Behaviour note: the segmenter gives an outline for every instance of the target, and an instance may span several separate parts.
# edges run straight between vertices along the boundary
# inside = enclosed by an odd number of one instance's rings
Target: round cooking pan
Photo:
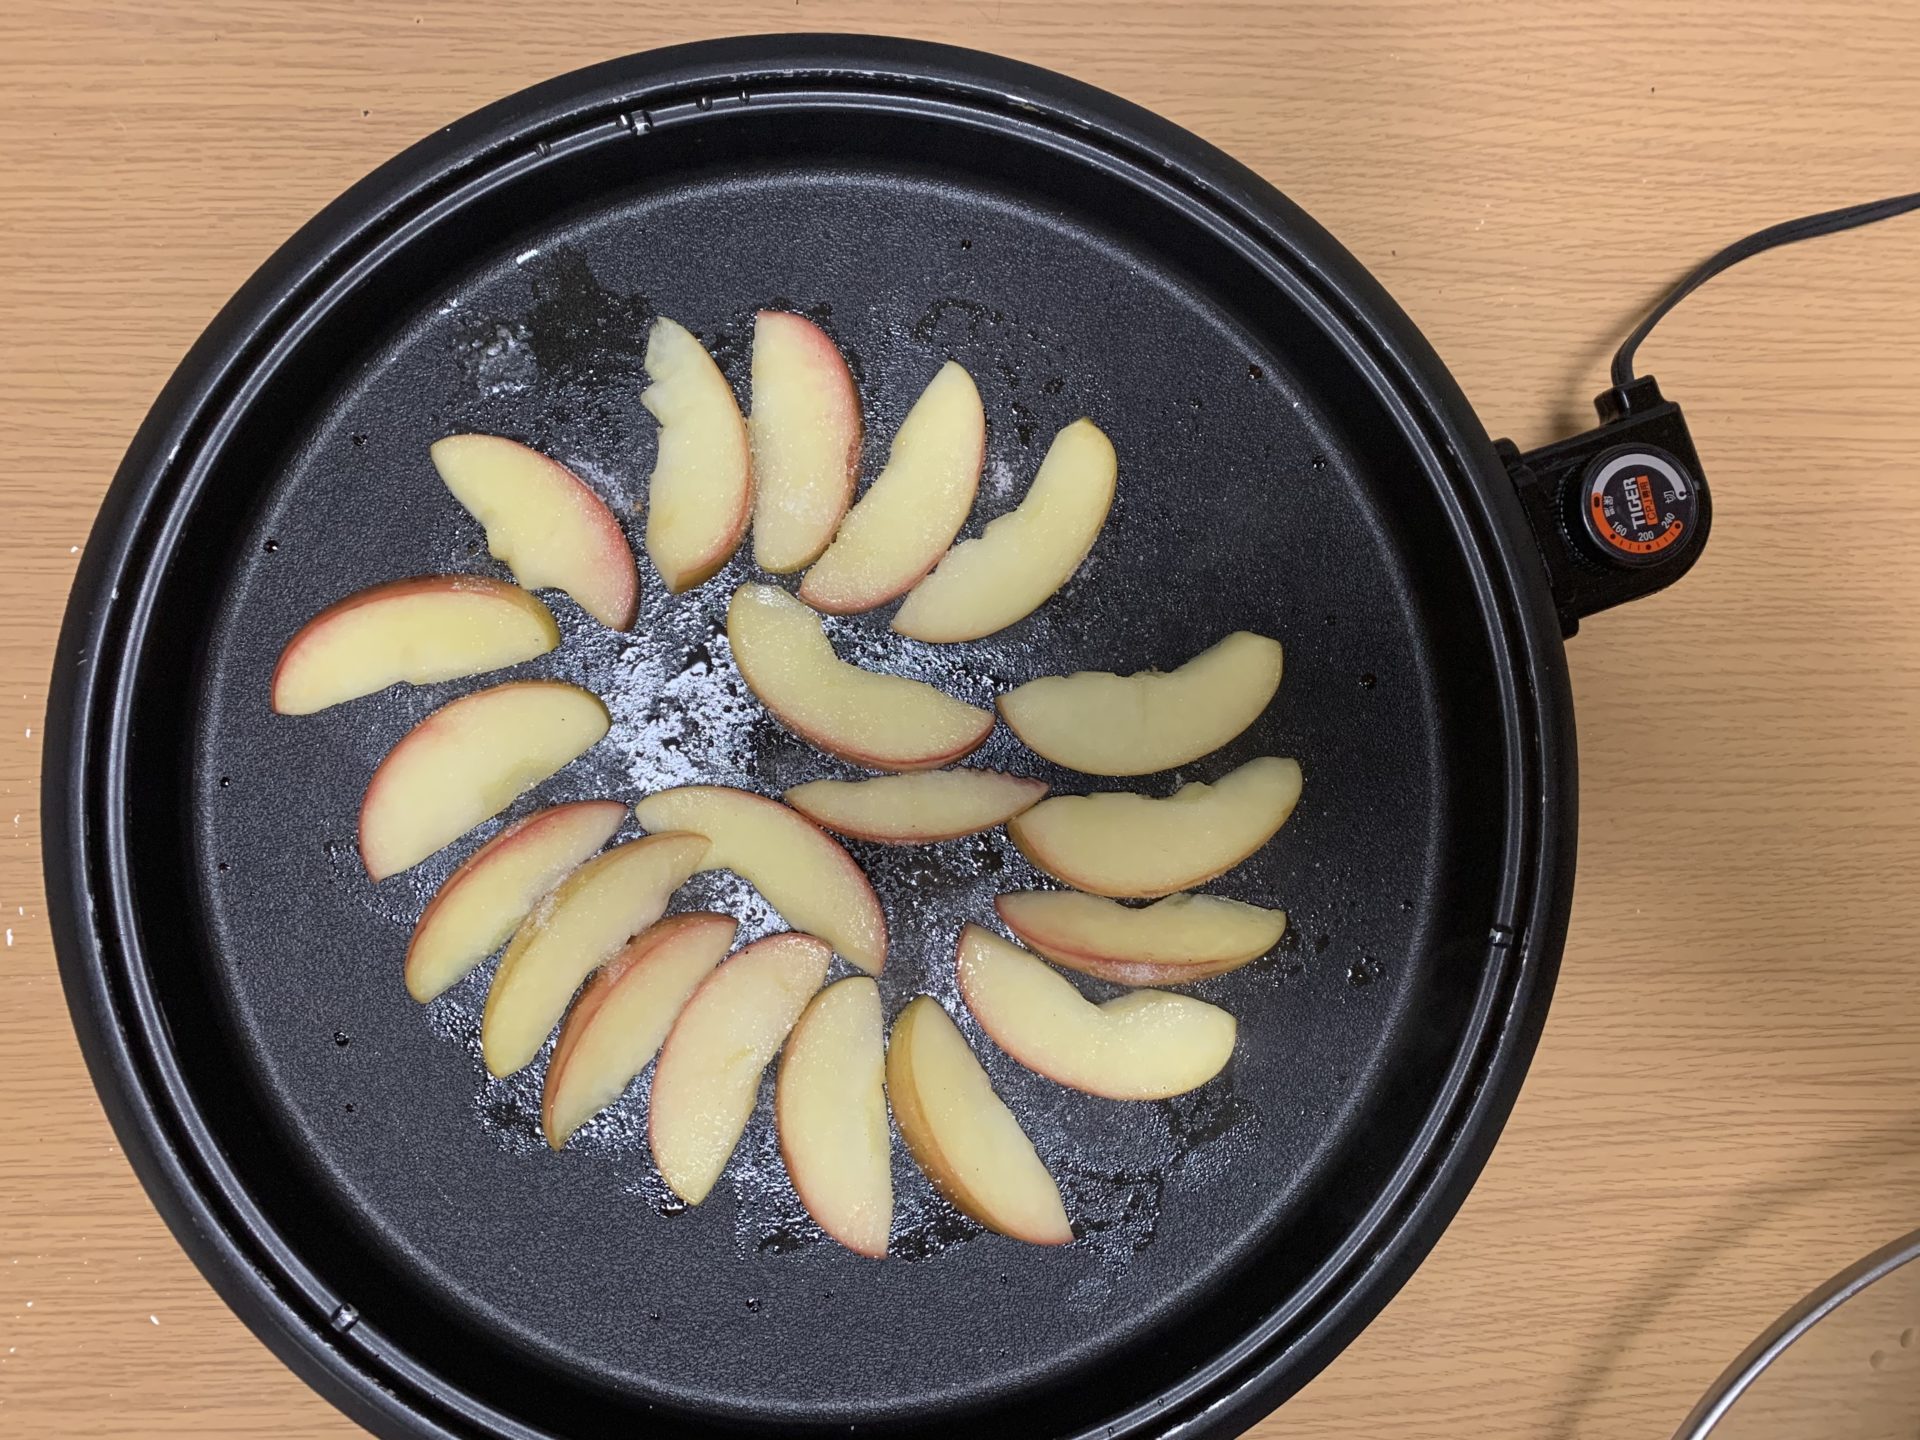
[[[155,1203],[222,1296],[294,1369],[357,1420],[386,1436],[1022,1435],[1136,1437],[1234,1434],[1307,1381],[1386,1303],[1451,1218],[1496,1139],[1540,1031],[1562,945],[1573,877],[1576,771],[1562,635],[1583,613],[1666,583],[1698,554],[1708,518],[1696,477],[1680,543],[1612,556],[1581,530],[1597,462],[1651,441],[1698,477],[1678,414],[1645,383],[1603,396],[1601,429],[1527,458],[1494,445],[1429,347],[1354,259],[1267,184],[1178,128],[1071,80],[983,55],[905,42],[781,36],[661,50],[576,73],[480,111],[375,172],[294,237],[227,306],[176,373],[132,444],[89,543],[60,644],[44,775],[50,907],[74,1020],[105,1105]],[[1299,756],[1307,795],[1279,839],[1209,890],[1290,911],[1288,940],[1256,966],[1194,987],[1239,1017],[1241,1042],[1226,1074],[1187,1098],[1126,1105],[1061,1089],[968,1035],[1061,1184],[1080,1239],[1049,1251],[987,1233],[950,1212],[897,1153],[900,1212],[887,1261],[857,1258],[814,1230],[784,1181],[763,1099],[725,1182],[697,1209],[672,1204],[645,1156],[643,1083],[559,1154],[538,1142],[538,1068],[491,1082],[475,1049],[484,973],[424,1008],[399,983],[406,934],[433,888],[497,823],[405,876],[370,884],[353,847],[355,812],[372,766],[411,725],[469,685],[405,687],[307,718],[270,715],[267,684],[279,646],[318,608],[367,584],[430,571],[501,572],[426,460],[430,440],[467,429],[518,436],[588,476],[638,533],[656,434],[638,401],[646,325],[666,313],[698,330],[739,386],[754,310],[772,305],[817,317],[855,363],[868,418],[867,474],[923,382],[950,356],[976,375],[990,414],[989,469],[974,527],[1013,502],[1056,428],[1090,414],[1121,455],[1119,501],[1085,568],[1036,615],[979,643],[941,647],[899,640],[873,615],[836,624],[843,655],[931,680],[974,703],[1042,673],[1172,666],[1239,627],[1284,640],[1288,675],[1275,707],[1228,749],[1173,776],[1099,781],[1050,768],[999,732],[979,758],[1073,791],[1207,780],[1260,753]],[[515,673],[580,682],[608,700],[612,735],[514,809],[703,780],[777,792],[836,768],[758,711],[726,656],[723,619],[745,555],[709,585],[672,599],[649,571],[635,632],[610,634],[555,596],[565,643]],[[1046,884],[999,834],[908,851],[853,844],[887,905],[896,941],[881,983],[889,1013],[926,991],[954,1012],[953,937],[1002,891]],[[750,935],[778,922],[739,881],[707,876],[676,903],[734,911]]]

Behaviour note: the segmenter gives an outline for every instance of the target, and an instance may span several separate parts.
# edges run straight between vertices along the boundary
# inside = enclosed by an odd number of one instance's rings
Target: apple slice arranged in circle
[[[279,714],[305,715],[382,690],[395,683],[425,684],[473,676],[526,661],[557,647],[561,636],[551,614],[537,598],[514,585],[480,576],[439,574],[371,586],[328,607],[306,623],[284,647],[271,682],[272,708]]]
[[[666,918],[626,943],[588,982],[568,1013],[550,1060],[543,1089],[542,1126],[550,1147],[560,1149],[580,1125],[615,1101],[654,1057],[693,992],[727,953],[737,927],[731,916],[698,912]]]
[[[1109,899],[1073,891],[1024,891],[1002,895],[994,902],[1001,919],[1023,943],[1061,966],[1114,983],[1132,986],[1181,985],[1236,970],[1267,953],[1283,937],[1288,919],[1284,913],[1216,896],[1176,894],[1143,907],[1130,907]]]
[[[678,594],[703,583],[727,563],[744,533],[752,503],[753,478],[747,429],[727,380],[699,341],[682,326],[663,316],[651,327],[644,363],[651,383],[640,399],[659,422],[658,458],[647,488],[646,549],[670,593]]]
[[[685,832],[703,837],[710,844],[698,868],[731,870],[752,884],[794,929],[822,938],[851,963],[870,973],[880,973],[887,953],[887,925],[880,903],[863,871],[842,846],[803,816],[777,801],[728,786],[686,786],[662,791],[639,802],[634,809],[641,827],[651,832]]]
[[[790,932],[768,936],[748,946],[704,979],[685,1005],[661,1049],[653,1081],[649,1109],[649,1141],[655,1164],[670,1189],[690,1205],[703,1202],[722,1172],[751,1116],[762,1076],[802,1012],[824,981],[832,947],[813,937]]]
[[[1057,433],[1024,499],[1016,509],[991,521],[978,538],[956,545],[908,595],[891,624],[896,632],[928,642],[963,642],[988,636],[1024,618],[1054,594],[1084,562],[1105,522],[1115,491],[1117,462],[1111,441],[1091,420],[1082,418]]]
[[[1085,999],[1070,981],[1035,956],[977,925],[964,926],[956,949],[959,990],[983,1030],[1001,1049],[1030,1069],[1071,1088],[1112,1099],[1151,1100],[1182,1094],[1204,1085],[1224,1068],[1233,1050],[1237,1024],[1230,1013],[1191,997],[1153,990],[1136,990],[1100,1005]]]
[[[359,814],[359,849],[368,874],[375,882],[412,867],[499,811],[592,747],[609,729],[609,715],[599,698],[573,685],[548,680],[504,683],[452,701],[423,719],[399,741],[377,767],[369,783]]]
[[[832,614],[870,610],[904,593],[920,581],[950,547],[973,507],[985,455],[985,415],[977,388],[965,369],[950,360],[942,367],[911,408],[894,439],[885,468],[847,514],[834,540],[805,576],[798,594],[809,605]]]
[[[901,1011],[887,1045],[887,1098],[893,1102],[893,1118],[915,1161],[946,1200],[990,1229],[1036,1245],[1064,1245],[1074,1237],[1058,1187],[1013,1114],[1001,1100],[959,1028],[931,995],[922,995]]]
[[[447,437],[430,446],[431,460],[450,491],[485,528],[490,553],[508,565],[518,583],[528,589],[561,589],[600,623],[617,630],[630,629],[638,614],[639,580],[633,554],[612,511],[583,481],[562,465],[520,443],[497,436],[470,434]]]
[[[1249,631],[1232,633],[1172,672],[1145,671],[1125,677],[1107,672],[1085,672],[1033,680],[1000,696],[997,707],[1010,728],[1033,752],[1066,767],[1093,775],[1132,776],[1174,768],[1214,752],[1246,730],[1266,710],[1281,682],[1283,654],[1280,643]]]
[[[853,375],[832,340],[814,322],[786,312],[762,311],[756,316],[751,361],[752,407],[748,422],[755,487],[753,522],[755,564],[769,573],[784,575],[812,564],[831,542],[853,498],[861,450],[862,418]]]
[[[787,728],[823,750],[867,767],[900,771],[932,768],[947,764],[976,749],[993,729],[994,714],[960,701],[921,681],[873,672],[838,659],[817,615],[778,587],[748,583],[736,589],[728,611],[728,641],[736,664],[754,695]]]
[[[466,860],[447,879],[420,916],[406,953],[404,975],[410,995],[423,1003],[438,996],[506,942],[535,904],[609,839],[627,816],[627,807],[619,801],[595,800],[560,805],[538,812],[508,826]]]
[[[491,1073],[502,1078],[532,1061],[583,980],[615,955],[629,939],[658,921],[672,896],[701,863],[709,848],[703,837],[687,834],[657,834],[625,843],[583,864],[536,906],[518,928],[493,979],[482,1018],[482,1056]]]
[[[1165,800],[1125,792],[1049,798],[1008,822],[1008,833],[1033,865],[1069,885],[1099,895],[1127,898],[1162,896],[1198,885],[1233,868],[1268,841],[1289,818],[1301,794],[1302,778],[1297,761],[1264,756],[1239,767],[1215,784],[1192,782]]]
[[[907,845],[943,841],[991,829],[1035,804],[1048,793],[1045,782],[988,770],[966,768],[877,777],[858,781],[820,780],[804,783],[785,792],[784,801],[826,828],[847,836],[881,843]]]
[[[885,1093],[884,1028],[878,987],[868,977],[850,977],[815,995],[796,1025],[782,1057],[776,1087],[776,1119],[781,1152],[795,1190],[817,1225],[850,1250],[874,1258],[885,1257],[892,1219],[891,1142]]]

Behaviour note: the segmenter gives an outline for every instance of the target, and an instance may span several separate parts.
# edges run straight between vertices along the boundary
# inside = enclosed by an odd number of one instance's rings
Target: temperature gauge
[[[1581,485],[1579,514],[1587,533],[1610,561],[1631,566],[1652,565],[1671,558],[1690,543],[1696,526],[1697,497],[1694,486],[1680,462],[1663,450],[1644,445],[1620,448],[1603,453],[1589,467]]]

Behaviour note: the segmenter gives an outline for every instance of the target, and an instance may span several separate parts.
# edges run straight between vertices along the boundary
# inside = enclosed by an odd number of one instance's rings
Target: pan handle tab
[[[1594,401],[1601,423],[1594,429],[1523,454],[1510,440],[1496,441],[1497,450],[1516,487],[1546,566],[1563,634],[1571,638],[1583,617],[1666,588],[1687,572],[1699,556],[1711,524],[1711,501],[1700,463],[1679,405],[1663,398],[1654,378],[1646,375],[1605,391]]]

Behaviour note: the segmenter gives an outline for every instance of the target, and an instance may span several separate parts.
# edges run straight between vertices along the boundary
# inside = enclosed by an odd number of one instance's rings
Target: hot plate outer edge
[[[936,94],[1076,129],[1158,165],[1283,253],[1364,337],[1469,512],[1475,569],[1496,622],[1510,640],[1499,703],[1507,733],[1508,855],[1500,912],[1513,917],[1487,1023],[1460,1093],[1441,1105],[1421,1148],[1407,1157],[1368,1232],[1373,1243],[1327,1306],[1279,1339],[1256,1336],[1171,1393],[1103,1428],[1106,1435],[1223,1436],[1241,1432],[1321,1370],[1389,1300],[1434,1245],[1484,1165],[1515,1100],[1543,1026],[1569,921],[1575,856],[1577,773],[1570,683],[1544,567],[1489,437],[1437,354],[1377,281],[1321,227],[1268,183],[1198,137],[1128,102],[1050,71],[984,53],[914,41],[837,35],[773,35],[702,42],[624,57],[558,77],[491,104],[419,142],[357,183],[300,229],[243,284],[190,349],[139,427],[103,501],[77,572],[53,661],[40,793],[50,928],[76,1034],[109,1120],[163,1219],[228,1306],[300,1377],[363,1427],[394,1438],[535,1434],[492,1413],[477,1415],[352,1318],[235,1188],[166,1056],[165,1022],[139,980],[139,942],[119,824],[125,810],[123,748],[129,666],[145,624],[139,578],[169,513],[192,500],[197,446],[235,398],[262,349],[342,269],[436,192],[577,127],[588,117],[635,116],[767,84],[860,85]]]

